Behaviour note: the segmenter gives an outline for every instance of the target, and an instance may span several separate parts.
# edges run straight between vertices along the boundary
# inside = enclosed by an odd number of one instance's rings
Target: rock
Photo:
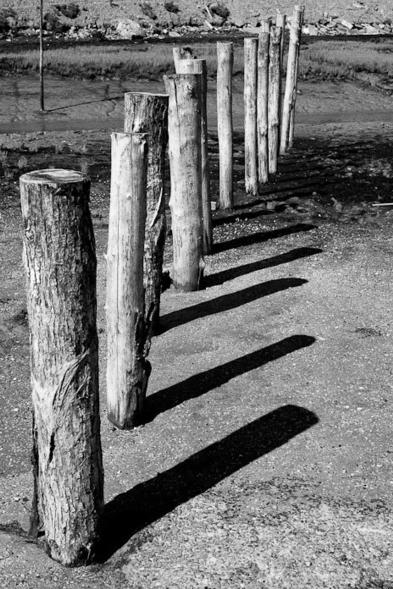
[[[303,34],[313,36],[317,36],[319,33],[317,26],[310,24],[306,24],[308,25],[304,25],[302,29]]]
[[[78,17],[80,13],[80,9],[78,5],[75,3],[71,3],[69,4],[55,5],[56,10],[61,13],[64,17],[71,19],[74,19]]]
[[[345,20],[341,20],[341,24],[345,27],[350,30],[353,29],[354,26],[352,22]]]
[[[143,38],[146,36],[146,32],[139,23],[130,19],[126,19],[128,20],[119,21],[116,27],[116,32],[117,36],[121,39],[131,40],[134,39]]]

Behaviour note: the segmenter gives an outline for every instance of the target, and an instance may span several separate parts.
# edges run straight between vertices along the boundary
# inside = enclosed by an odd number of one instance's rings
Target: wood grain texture
[[[170,205],[172,221],[173,249],[173,264],[172,277],[175,288],[184,291],[191,291],[199,288],[204,266],[202,254],[201,146],[201,76],[192,74],[181,74],[172,76],[165,76],[164,81],[169,97],[169,114],[168,118],[169,136],[169,153],[171,180],[171,188]]]
[[[98,377],[98,350],[96,320],[96,260],[94,234],[88,205],[90,184],[88,179],[80,173],[66,170],[42,170],[23,175],[20,180],[23,229],[24,262],[27,279],[27,301],[31,347],[31,379],[34,423],[33,421],[35,495],[33,501],[32,532],[37,534],[39,526],[44,528],[46,549],[51,557],[65,565],[72,566],[88,563],[94,556],[99,535],[99,520],[103,505],[103,479],[100,431]]]
[[[156,333],[159,328],[160,305],[163,261],[166,232],[165,201],[164,194],[164,180],[166,151],[168,139],[168,96],[160,94],[138,93],[125,93],[125,132],[132,133],[146,133],[148,145],[146,188],[146,208],[147,212],[146,223],[144,263],[145,317],[147,324],[151,326],[152,333]]]
[[[147,384],[150,373],[150,365],[146,359],[147,354],[146,343],[149,334],[145,319],[143,276],[146,210],[146,183],[147,141],[145,135],[139,134],[113,133],[112,141],[111,201],[110,206],[107,263],[107,294],[106,301],[107,323],[107,403],[108,419],[119,429],[130,429],[142,421]]]

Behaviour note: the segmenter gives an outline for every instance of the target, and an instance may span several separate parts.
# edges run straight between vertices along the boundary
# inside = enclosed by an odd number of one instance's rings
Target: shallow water
[[[127,91],[161,93],[165,91],[163,82],[147,80],[97,80],[89,81],[47,76],[45,83],[45,113],[39,112],[39,80],[37,75],[17,76],[0,78],[1,83],[0,106],[0,133],[16,133],[54,131],[107,129],[120,130],[123,125],[123,95]],[[366,122],[393,122],[393,110],[391,98],[368,88],[363,88],[353,84],[325,82],[317,83],[301,82],[297,105],[297,122],[301,124],[317,125],[329,123]],[[235,131],[243,130],[243,79],[236,76],[233,81],[233,117]],[[216,110],[216,89],[214,81],[209,81],[208,103],[209,127],[213,132],[217,129]]]

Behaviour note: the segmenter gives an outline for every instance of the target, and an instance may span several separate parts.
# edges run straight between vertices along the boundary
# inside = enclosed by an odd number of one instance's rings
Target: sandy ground
[[[392,509],[393,477],[391,430],[392,394],[392,304],[393,211],[371,207],[372,202],[391,200],[393,124],[367,120],[298,126],[296,150],[282,162],[274,188],[279,192],[293,182],[290,201],[271,196],[273,207],[235,213],[232,222],[215,224],[216,253],[206,259],[206,288],[196,293],[181,294],[168,290],[163,295],[162,333],[154,339],[150,358],[153,371],[149,387],[147,425],[130,432],[114,431],[105,417],[105,341],[104,298],[108,200],[107,180],[93,183],[92,208],[97,242],[102,419],[105,474],[106,524],[101,564],[75,570],[63,569],[17,532],[26,527],[32,487],[29,462],[30,424],[28,344],[17,193],[14,177],[1,178],[0,319],[0,530],[0,586],[7,588],[47,589],[108,587],[153,588],[369,589],[393,587]],[[323,86],[318,97],[315,85],[303,86],[298,108],[305,113],[361,112],[360,104],[377,113],[391,107],[384,96],[348,86]],[[2,137],[1,146],[23,152],[19,143],[92,142],[96,132]],[[238,193],[242,188],[241,141],[236,155]],[[34,121],[36,116],[25,103],[24,121]],[[26,160],[39,156],[27,152]]]

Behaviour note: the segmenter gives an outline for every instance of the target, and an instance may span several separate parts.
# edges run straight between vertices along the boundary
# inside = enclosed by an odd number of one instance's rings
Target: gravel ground
[[[150,358],[153,368],[149,389],[147,423],[131,432],[115,431],[105,418],[105,334],[104,305],[108,199],[108,182],[103,178],[93,184],[92,203],[98,259],[100,355],[106,514],[100,565],[70,570],[50,561],[39,546],[28,542],[23,532],[27,527],[32,485],[29,461],[30,437],[30,405],[27,327],[21,259],[20,222],[15,181],[16,170],[46,155],[16,147],[16,137],[9,138],[7,177],[1,177],[0,396],[0,586],[6,588],[48,589],[109,587],[152,588],[393,589],[392,508],[393,479],[391,430],[392,394],[392,304],[393,211],[388,207],[374,208],[372,203],[391,200],[392,172],[390,160],[393,124],[373,122],[298,127],[297,149],[281,165],[276,187],[288,184],[290,176],[298,185],[289,198],[270,197],[270,205],[239,209],[226,221],[218,218],[215,230],[216,254],[206,259],[206,289],[185,295],[168,290],[163,295],[161,334],[154,339]],[[237,196],[241,195],[241,145],[236,146]],[[78,133],[46,135],[46,140],[77,142]],[[301,183],[316,175],[311,187]],[[19,148],[28,162],[16,157]]]

